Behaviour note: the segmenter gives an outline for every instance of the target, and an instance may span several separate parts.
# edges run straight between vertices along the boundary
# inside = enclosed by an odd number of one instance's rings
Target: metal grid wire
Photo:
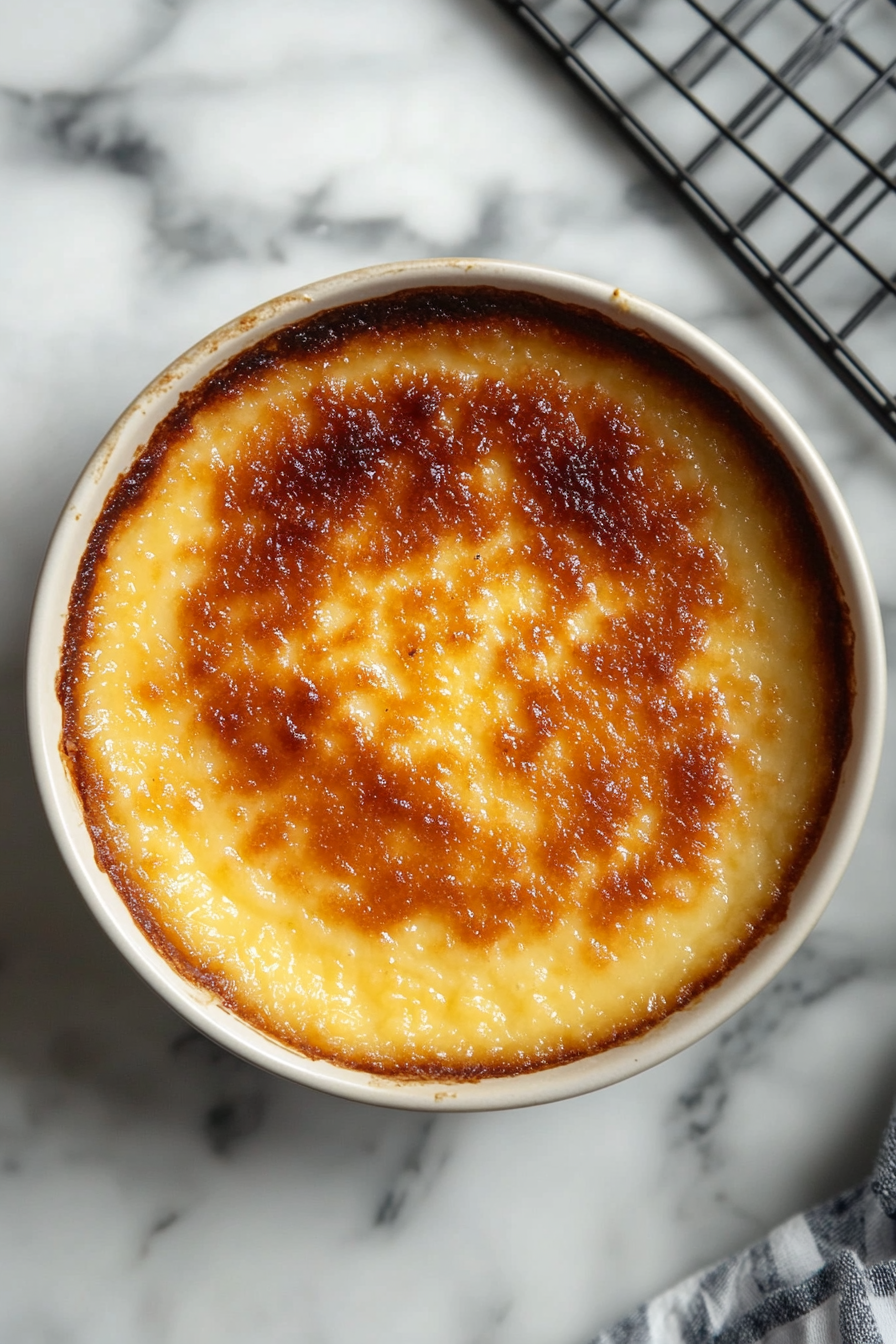
[[[675,187],[692,213],[895,439],[896,425],[896,0],[732,0],[498,0],[536,36],[623,132],[644,159]]]

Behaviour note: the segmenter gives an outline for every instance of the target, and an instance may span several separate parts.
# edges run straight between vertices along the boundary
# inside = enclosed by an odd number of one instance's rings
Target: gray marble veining
[[[51,526],[78,471],[119,409],[169,360],[215,325],[269,296],[353,266],[416,255],[485,254],[557,266],[608,279],[682,314],[722,342],[771,386],[816,441],[842,486],[868,549],[891,635],[896,629],[896,450],[489,0],[83,0],[0,0],[0,555],[2,913],[0,928],[0,1338],[13,1344],[179,1344],[183,1341],[432,1344],[578,1344],[645,1297],[865,1174],[896,1087],[895,743],[889,739],[877,797],[860,848],[835,900],[803,952],[763,995],[711,1038],[649,1073],[600,1094],[524,1113],[429,1118],[339,1102],[253,1071],[192,1034],[132,973],[93,923],[56,855],[31,782],[21,712],[21,660],[30,596]]]

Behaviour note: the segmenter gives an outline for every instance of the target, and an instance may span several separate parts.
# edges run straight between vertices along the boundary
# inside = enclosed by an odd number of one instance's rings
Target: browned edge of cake
[[[489,1077],[512,1076],[569,1063],[636,1038],[720,982],[755,946],[785,920],[793,891],[818,845],[835,800],[852,735],[852,709],[855,697],[854,633],[843,591],[819,522],[794,470],[768,432],[733,395],[683,357],[643,331],[625,328],[590,309],[521,291],[481,286],[461,287],[440,286],[409,290],[332,309],[282,328],[226,362],[180,398],[111,489],[89,537],[73,586],[67,614],[56,689],[62,712],[61,753],[80,802],[99,868],[106,872],[135,921],[157,952],[185,979],[212,993],[222,1004],[263,1033],[309,1057],[395,1079],[470,1082]],[[434,321],[490,318],[544,321],[568,333],[616,346],[686,388],[689,396],[725,422],[747,449],[757,478],[776,501],[784,500],[798,536],[787,538],[791,560],[821,594],[831,680],[840,693],[830,728],[831,766],[827,788],[813,820],[806,829],[772,903],[734,954],[726,954],[718,968],[688,985],[674,1003],[613,1034],[597,1047],[569,1049],[544,1060],[447,1066],[436,1061],[394,1068],[360,1052],[343,1058],[304,1039],[300,1033],[273,1029],[265,1018],[239,1002],[229,979],[197,966],[158,923],[139,884],[112,852],[98,806],[104,785],[88,768],[79,749],[74,689],[81,646],[90,635],[90,601],[112,532],[123,518],[138,508],[171,446],[188,437],[196,412],[237,399],[255,374],[299,357],[336,353],[355,335],[372,331],[423,334]]]

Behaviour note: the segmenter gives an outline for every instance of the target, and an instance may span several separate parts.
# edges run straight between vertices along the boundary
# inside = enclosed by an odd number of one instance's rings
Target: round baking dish
[[[596,281],[534,267],[488,260],[440,259],[368,268],[328,279],[264,304],[205,338],[162,373],[126,410],[100,445],[74,489],[52,538],[35,600],[28,660],[28,709],[33,758],[41,794],[59,847],[86,901],[113,941],[145,979],[195,1027],[242,1058],[283,1076],[355,1100],[415,1109],[482,1110],[544,1103],[598,1089],[658,1063],[711,1031],[762,989],[799,947],[827,904],[851,854],[869,804],[881,750],[885,702],[885,664],[881,624],[874,589],[856,532],[830,474],[802,431],[771,393],[729,354],[690,325],[653,304]],[[300,1054],[237,1017],[209,993],[182,977],[148,941],[98,862],[60,747],[63,718],[55,689],[67,609],[78,564],[109,491],[180,396],[237,353],[278,329],[324,310],[409,289],[442,285],[481,285],[523,291],[593,309],[621,326],[644,332],[684,358],[729,392],[766,428],[799,477],[824,534],[842,588],[855,636],[855,692],[851,742],[833,807],[820,842],[792,894],[787,917],[720,982],[638,1038],[580,1060],[517,1075],[453,1082],[384,1078]]]

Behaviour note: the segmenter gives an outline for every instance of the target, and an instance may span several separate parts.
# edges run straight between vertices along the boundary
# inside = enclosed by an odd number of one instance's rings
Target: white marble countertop
[[[890,634],[896,634],[896,448],[489,0],[0,0],[0,654],[2,658],[2,905],[0,909],[0,1338],[7,1344],[156,1344],[388,1341],[392,1344],[584,1344],[598,1328],[691,1270],[755,1239],[783,1217],[858,1180],[868,1169],[896,1087],[896,743],[889,742],[873,812],[845,881],[805,950],[751,1006],[700,1045],[638,1078],[586,1098],[524,1112],[426,1117],[345,1103],[259,1073],[206,1044],[153,996],[95,926],[55,853],[31,780],[20,705],[23,648],[30,598],[49,531],[78,472],[108,424],[151,376],[203,333],[257,302],[315,278],[371,262],[445,253],[499,256],[584,272],[660,302],[720,340],[771,386],[813,437],[844,490],[871,558]]]

